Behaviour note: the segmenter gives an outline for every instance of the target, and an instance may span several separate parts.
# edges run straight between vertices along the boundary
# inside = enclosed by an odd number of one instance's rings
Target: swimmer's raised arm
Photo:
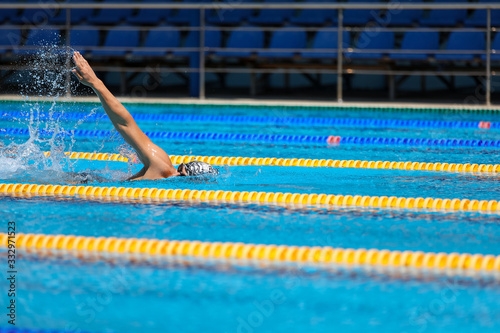
[[[92,88],[99,98],[108,116],[116,129],[129,144],[134,148],[145,167],[136,177],[134,175],[133,179],[141,177],[149,179],[153,179],[170,177],[179,174],[173,166],[169,156],[161,148],[154,144],[149,138],[138,126],[132,116],[126,109],[107,88],[101,80],[97,78],[93,70],[85,59],[79,52],[75,52],[73,56],[76,66],[73,73],[79,80],[83,84]]]

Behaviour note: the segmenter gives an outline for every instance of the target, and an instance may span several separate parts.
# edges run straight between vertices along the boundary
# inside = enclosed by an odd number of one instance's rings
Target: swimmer
[[[209,174],[214,175],[218,174],[218,169],[212,167],[210,164],[199,161],[195,161],[181,164],[178,168],[174,167],[168,154],[162,149],[153,143],[147,135],[140,129],[131,115],[126,109],[107,88],[104,84],[96,75],[84,57],[78,52],[74,52],[73,59],[76,65],[72,72],[78,79],[83,84],[92,88],[99,98],[105,111],[116,129],[128,144],[133,147],[144,166],[140,171],[126,180],[138,180],[145,179],[152,180],[161,179],[179,176],[196,176]]]

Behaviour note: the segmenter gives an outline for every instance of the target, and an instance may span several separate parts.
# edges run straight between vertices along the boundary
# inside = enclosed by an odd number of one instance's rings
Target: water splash
[[[74,123],[63,122],[61,118],[68,106],[75,107],[75,105],[69,102],[70,91],[74,92],[79,83],[75,80],[71,80],[71,71],[74,65],[72,61],[73,49],[44,45],[31,54],[26,55],[20,64],[31,69],[18,72],[18,79],[21,88],[19,92],[24,102],[20,107],[25,118],[12,120],[14,127],[24,128],[28,126],[29,138],[24,142],[19,142],[19,138],[4,137],[4,142],[0,141],[0,179],[8,181],[30,181],[40,183],[68,182],[68,175],[75,171],[75,165],[77,161],[69,159],[63,152],[71,151],[76,142],[75,138],[64,134],[76,129],[84,123],[86,119],[81,119]],[[94,115],[99,108],[93,108],[86,118]],[[50,133],[49,137],[42,137],[41,132]],[[102,144],[95,149],[103,149],[104,145]],[[50,152],[49,156],[43,155],[46,151]]]

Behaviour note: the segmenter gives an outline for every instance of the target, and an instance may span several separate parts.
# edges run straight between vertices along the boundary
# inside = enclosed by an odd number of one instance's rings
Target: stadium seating
[[[405,51],[416,50],[439,50],[439,32],[435,31],[408,31],[404,36],[401,47],[401,50],[407,50]],[[389,56],[391,59],[398,60],[427,60],[434,53],[391,53]]]
[[[86,21],[89,17],[93,16],[96,11],[95,9],[87,8],[79,8],[75,9],[71,9],[70,14],[71,24],[79,24]],[[66,9],[61,8],[57,15],[49,19],[50,24],[62,25],[66,23],[66,18],[67,14]],[[81,3],[92,3],[97,0],[67,0],[68,3],[76,2]]]
[[[9,51],[13,50],[19,46],[21,41],[21,32],[19,28],[11,27],[12,28],[7,27],[3,27],[7,29],[1,29],[2,33],[0,35],[0,54],[3,54]]]
[[[217,48],[221,47],[222,39],[221,32],[218,30],[206,30],[205,33],[205,47],[210,47]],[[200,48],[200,38],[199,40],[200,33],[197,31],[191,31],[188,35],[184,42],[183,47],[188,48]],[[197,54],[200,51],[186,51],[174,51],[173,54],[177,56],[189,57]]]
[[[164,21],[167,17],[171,15],[172,10],[168,9],[141,9],[137,15],[133,16],[127,18],[127,23],[138,25],[157,25]]]
[[[244,28],[234,29],[230,35],[227,43],[226,48],[239,49],[258,49],[264,47],[264,31],[252,31],[244,30]],[[257,52],[247,51],[237,51],[234,50],[230,51],[219,51],[214,53],[219,56],[234,57],[249,57]]]
[[[175,30],[165,30],[161,28],[157,28],[149,31],[148,35],[143,46],[143,47],[148,48],[153,48],[157,47],[166,48],[176,48],[180,46],[180,35],[179,31]],[[172,50],[168,51],[164,50],[160,51],[150,50],[134,50],[131,55],[135,56],[154,57],[165,56],[167,52],[172,52]]]
[[[346,53],[344,57],[351,59],[379,59],[389,52],[365,52],[367,53],[356,51],[359,50],[387,50],[394,49],[394,33],[390,31],[365,30],[361,34],[357,40],[354,52]]]
[[[70,33],[70,45],[77,50],[85,54],[89,51],[99,46],[99,31],[91,26],[80,26],[80,27],[72,29]]]
[[[348,26],[355,26],[364,25],[371,21],[378,18],[379,14],[379,10],[365,9],[347,9],[343,11],[343,25]],[[349,3],[361,3],[380,2],[379,0],[349,0]]]
[[[112,49],[106,50],[96,50],[91,53],[95,56],[123,56],[129,51],[131,51],[139,46],[139,31],[131,30],[123,30],[119,27],[113,29],[108,32],[103,46],[111,48],[118,48],[116,50]]]
[[[94,9],[72,9],[70,12],[70,16],[71,24],[79,24],[85,21],[94,14]],[[66,23],[66,18],[67,14],[65,9],[62,9],[58,15],[50,19],[49,22],[52,24],[61,24],[61,25]]]
[[[458,61],[463,60],[467,61],[471,61],[475,58],[479,58],[481,56],[478,54],[471,54],[470,51],[485,51],[485,35],[483,32],[455,31],[450,34],[446,47],[446,51],[462,51],[461,53],[451,54],[437,54],[436,57],[437,60]]]
[[[465,21],[465,26],[470,27],[485,27],[487,24],[487,11],[485,10],[476,10],[470,18]],[[491,26],[495,27],[499,27],[500,25],[500,10],[491,10]]]
[[[13,24],[32,24],[34,25],[47,23],[52,18],[56,16],[56,8],[28,8],[23,11],[19,16],[12,17],[10,21]]]
[[[328,22],[335,23],[337,22],[338,14],[338,10],[310,9],[305,9],[299,12],[301,13],[297,16],[290,18],[290,23],[299,25],[310,26],[322,26]]]
[[[397,7],[387,11],[383,20],[384,24],[391,27],[394,26],[411,26],[417,24],[418,20],[422,18],[425,11],[421,9],[411,10],[402,10]],[[399,2],[402,4],[415,3],[421,3],[423,0],[400,0]]]
[[[186,26],[200,26],[200,11],[197,9],[179,9],[167,18],[167,23],[170,24]]]
[[[44,29],[35,29],[31,30],[24,45],[27,46],[56,46],[60,45],[60,31],[57,29],[55,29],[48,27]],[[22,54],[34,54],[38,52],[39,48],[34,48],[32,49],[15,49],[13,53]]]
[[[337,57],[338,31],[319,30],[316,34],[313,42],[312,49],[323,50],[329,50],[329,52],[316,52],[306,51],[301,53],[302,58],[317,58],[336,59]],[[350,44],[350,35],[348,31],[344,31],[342,37],[343,47],[348,47]]]
[[[303,31],[293,31],[282,29],[276,31],[272,34],[271,41],[269,47],[268,46],[269,51],[261,51],[257,53],[261,57],[267,57],[274,58],[278,57],[283,58],[293,57],[297,52],[292,52],[288,51],[278,52],[272,50],[287,49],[300,49],[306,47],[306,33]]]
[[[449,9],[445,10],[437,9],[433,9],[429,14],[428,18],[423,18],[419,21],[422,26],[437,27],[441,27],[448,26],[452,27],[464,22],[467,16],[467,9]],[[439,0],[439,2],[460,3],[464,3],[468,0],[454,0],[456,1],[448,0]]]
[[[4,24],[6,22],[10,22],[13,17],[17,17],[16,16],[18,12],[18,9],[2,9],[0,12],[0,23]]]
[[[207,12],[206,21],[208,24],[223,25],[239,25],[247,21],[251,15],[252,17],[253,9],[235,9],[230,7],[226,8],[221,6],[221,8]]]
[[[281,25],[289,19],[294,13],[294,9],[262,9],[257,16],[250,17],[248,20],[250,24],[265,25]]]
[[[257,66],[267,66],[266,61],[277,67],[286,62],[288,66],[320,66],[318,60],[336,60],[338,55],[337,44],[338,32],[328,30],[337,26],[338,10],[314,9],[235,9],[239,3],[254,2],[338,3],[378,3],[384,0],[221,0],[218,4],[205,11],[205,48],[220,48],[224,45],[227,50],[206,51],[209,61],[216,61],[222,58],[252,58],[245,61],[230,59],[229,65],[245,63]],[[446,66],[462,61],[485,60],[485,33],[476,31],[437,32],[439,27],[471,27],[484,28],[486,24],[486,10],[466,10],[462,9],[440,10],[398,10],[397,6],[392,9],[343,9],[343,25],[347,27],[365,26],[374,21],[382,30],[368,29],[358,34],[348,31],[343,32],[344,56],[353,61],[352,66],[364,66],[368,64],[378,68],[398,68],[403,65],[402,61],[426,61],[433,57],[440,62],[448,62]],[[71,47],[87,55],[100,58],[114,57],[113,63],[136,58],[140,61],[158,60],[171,61],[176,64],[181,62],[195,68],[199,65],[199,41],[200,9],[176,9],[122,8],[118,9],[71,9]],[[33,54],[39,49],[21,50],[16,46],[59,45],[65,38],[64,28],[67,10],[55,7],[41,12],[40,8],[4,10],[0,11],[0,23],[7,27],[17,24],[25,28],[14,27],[3,29],[0,38],[0,54]],[[52,2],[123,3],[213,3],[208,0],[43,0]],[[496,34],[492,44],[491,61],[500,62],[500,34]],[[419,26],[419,31],[396,32],[384,31],[384,27],[406,27]],[[500,10],[491,10],[491,25],[500,27]],[[400,3],[427,3],[431,0],[389,0]],[[467,0],[432,0],[435,2],[467,3]],[[462,51],[466,54],[439,53],[442,48],[449,51]],[[232,26],[230,31],[211,30],[223,26]],[[396,45],[409,53],[392,51]],[[313,27],[318,31],[304,31],[303,27]],[[38,0],[19,0],[25,2],[38,4]],[[43,28],[28,26],[37,23],[42,23]],[[483,3],[496,3],[492,0],[476,0]],[[8,40],[8,35],[16,37],[14,41]],[[349,49],[353,37],[354,49]],[[267,25],[273,28],[258,28]],[[194,71],[188,77],[194,78]],[[24,43],[21,34],[26,37]]]
[[[133,10],[130,8],[122,8],[120,9],[101,9],[97,15],[89,18],[88,21],[89,23],[97,25],[116,25],[122,23],[127,17],[132,16]]]

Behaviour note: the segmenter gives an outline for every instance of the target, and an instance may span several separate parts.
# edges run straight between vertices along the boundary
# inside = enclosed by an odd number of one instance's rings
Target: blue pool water
[[[496,281],[428,276],[424,277],[383,275],[334,269],[245,267],[219,263],[181,262],[135,265],[122,261],[100,262],[63,258],[46,258],[27,255],[19,259],[18,326],[24,328],[52,329],[73,332],[165,332],[169,331],[208,332],[322,332],[327,331],[354,332],[498,332],[500,328],[500,290]],[[198,203],[173,201],[160,203],[129,202],[125,203],[69,198],[17,198],[0,196],[0,211],[6,219],[16,221],[18,232],[91,236],[124,237],[362,248],[491,254],[500,255],[500,219],[495,214],[426,212],[402,210],[354,209],[343,208],[334,210],[294,206]],[[203,180],[181,178],[156,181],[122,181],[140,169],[138,164],[66,159],[60,153],[64,151],[76,151],[132,154],[121,138],[36,138],[37,130],[113,129],[107,117],[92,121],[56,121],[36,120],[40,113],[57,115],[63,112],[104,113],[97,104],[2,102],[0,112],[21,111],[25,115],[16,120],[0,118],[0,128],[31,128],[31,137],[0,136],[3,147],[0,159],[0,183],[68,184],[71,180],[67,172],[94,171],[108,180],[98,185],[167,188],[392,196],[432,197],[489,200],[500,200],[499,176],[492,174],[453,173],[444,172],[262,166],[242,166],[220,167],[220,176]],[[403,161],[498,164],[499,148],[305,144],[297,143],[285,144],[175,140],[157,142],[168,154]],[[442,138],[500,140],[500,130],[465,129],[316,127],[246,124],[158,122],[138,122],[142,130],[233,133]],[[157,114],[162,113],[296,117],[325,117],[475,121],[499,121],[500,116],[493,114],[459,113],[454,114],[361,110],[320,110],[279,107],[260,108],[238,107],[143,105],[127,105],[134,114]],[[44,158],[41,152],[51,150],[52,157]]]

